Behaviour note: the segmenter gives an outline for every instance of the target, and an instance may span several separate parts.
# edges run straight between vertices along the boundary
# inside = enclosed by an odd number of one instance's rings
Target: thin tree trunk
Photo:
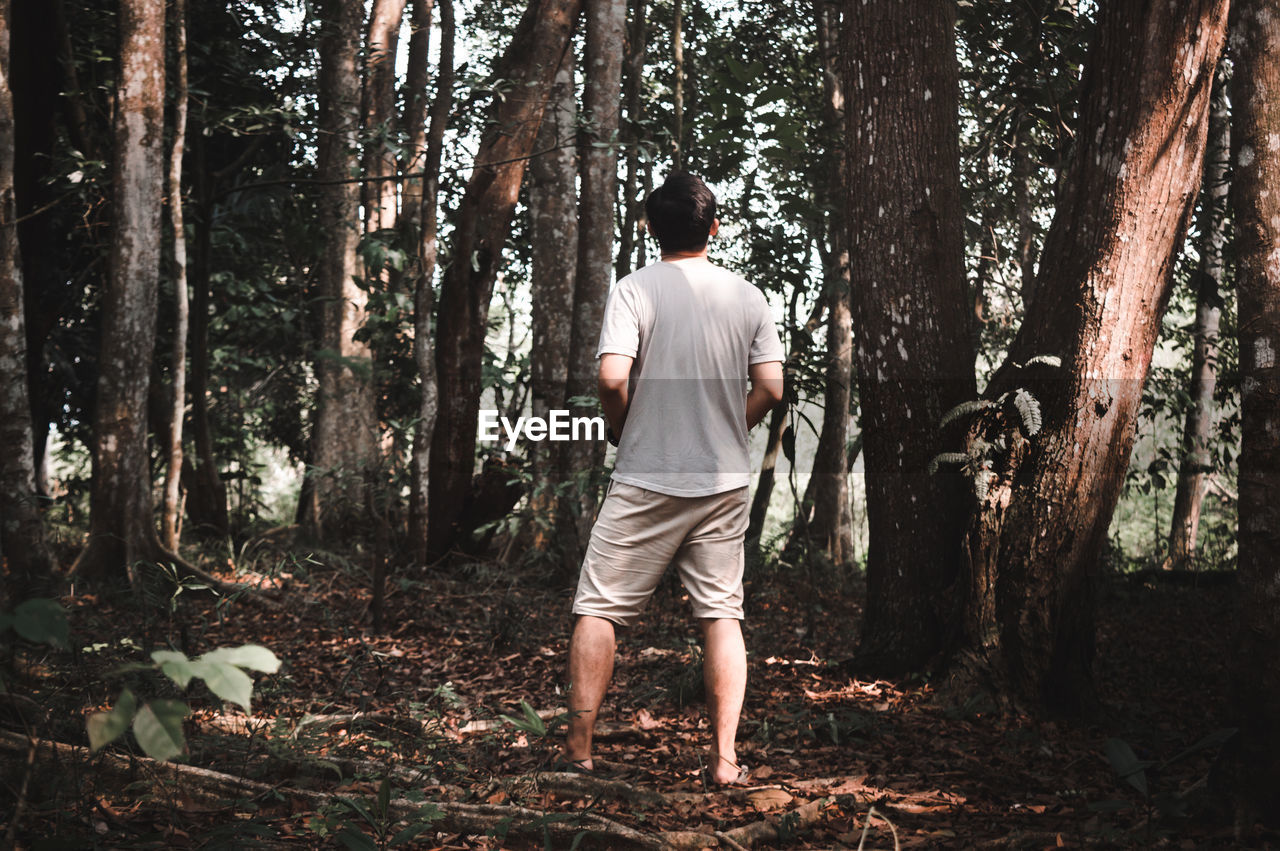
[[[674,118],[673,139],[673,169],[680,170],[683,166],[683,134],[684,79],[683,32],[683,0],[674,0],[673,19],[673,33],[672,38],[674,70],[674,86],[673,109]]]
[[[994,677],[1016,695],[1066,713],[1088,711],[1096,702],[1090,670],[1094,651],[1094,590],[1101,550],[1129,461],[1143,385],[1170,290],[1175,246],[1180,245],[1200,181],[1212,81],[1225,30],[1226,0],[1181,0],[1163,4],[1112,4],[1103,6],[1083,83],[1076,155],[1069,167],[1041,259],[1036,294],[1007,359],[986,389],[986,399],[1006,402],[965,418],[970,465],[992,464],[973,479],[975,498],[965,543],[969,564],[963,631],[981,675]],[[1038,356],[1060,357],[1061,366],[1028,363]]]
[[[578,243],[576,123],[575,60],[572,47],[564,53],[534,150],[550,151],[531,160],[529,178],[532,253],[531,264],[532,339],[530,358],[533,417],[546,417],[551,409],[564,409],[573,320],[574,288]],[[565,478],[559,446],[545,441],[529,444],[532,478],[529,505],[534,520],[529,541],[535,551],[544,552],[555,547],[558,509],[557,488]]]
[[[959,188],[958,81],[954,42],[954,7],[922,0],[896,3],[848,1],[845,6],[844,55],[848,157],[847,205],[850,242],[854,340],[866,458],[866,479],[870,541],[867,566],[867,604],[856,668],[869,673],[919,670],[943,646],[942,591],[957,575],[961,561],[957,525],[945,509],[948,494],[943,482],[926,473],[942,413],[975,393]]]
[[[362,95],[363,130],[366,138],[362,171],[365,178],[380,178],[394,176],[397,160],[388,147],[389,136],[394,139],[393,113],[395,105],[395,68],[399,33],[406,0],[374,0],[368,23]],[[394,226],[397,216],[396,181],[374,179],[362,184],[361,200],[364,210],[366,232],[372,232]]]
[[[836,566],[846,567],[852,564],[853,552],[847,461],[847,451],[853,375],[850,274],[847,229],[840,199],[844,198],[845,170],[839,151],[832,148],[826,186],[818,187],[819,197],[831,196],[828,231],[830,244],[824,258],[825,283],[828,312],[823,422],[803,505],[811,511],[802,527],[811,544],[825,551]],[[829,0],[816,0],[815,8],[818,42],[824,69],[824,119],[833,144],[844,117],[844,95],[839,79],[836,37],[838,10]]]
[[[48,549],[38,503],[32,447],[24,314],[24,289],[16,219],[14,183],[14,113],[10,71],[11,12],[9,0],[0,0],[0,444],[7,448],[0,455],[0,562],[8,565],[1,608],[9,609],[29,596],[46,591],[51,576],[52,560]]]
[[[411,27],[404,92],[404,109],[401,121],[403,134],[407,141],[408,154],[400,164],[402,171],[412,173],[422,171],[426,152],[429,99],[427,89],[430,73],[430,41],[433,0],[411,0]],[[408,245],[418,238],[421,226],[423,179],[419,176],[405,179],[399,224]]]
[[[357,63],[361,37],[362,5],[341,0],[327,0],[320,5],[322,24],[320,43],[320,137],[318,145],[318,175],[325,184],[320,191],[319,208],[325,242],[317,276],[321,318],[319,346],[315,365],[318,382],[318,398],[312,432],[312,467],[308,474],[315,479],[305,517],[308,534],[319,540],[333,540],[364,526],[366,469],[376,462],[376,419],[372,377],[373,361],[368,343],[355,339],[365,322],[367,294],[354,282],[361,272],[357,256],[359,185],[347,181],[354,164],[360,118],[360,77]]]
[[[567,391],[568,398],[597,395],[597,369],[596,351],[608,290],[613,276],[614,206],[617,190],[617,150],[613,143],[620,125],[619,108],[626,6],[625,0],[586,0],[586,21],[583,106],[587,121],[578,142],[581,183],[578,248]],[[583,477],[580,493],[569,495],[568,517],[576,521],[579,547],[566,547],[570,554],[566,567],[576,568],[595,513],[600,469],[606,452],[604,442],[574,441],[563,444],[566,469]],[[593,404],[576,415],[598,414],[598,407]]]
[[[640,122],[643,116],[643,102],[640,96],[644,73],[647,35],[646,14],[646,0],[632,0],[631,19],[627,34],[623,99],[626,116],[626,174],[622,197],[622,222],[619,234],[619,249],[615,269],[616,277],[620,279],[638,267],[632,265],[635,242],[644,238],[644,233],[638,229],[643,218],[641,199],[636,198],[640,176],[639,149],[641,138]]]
[[[436,357],[431,325],[434,308],[434,282],[438,252],[438,193],[444,134],[453,102],[455,23],[453,0],[439,0],[441,40],[435,96],[430,109],[430,125],[427,133],[420,215],[422,227],[418,248],[417,273],[415,283],[414,354],[420,389],[419,409],[412,454],[410,510],[410,542],[416,563],[425,563],[428,555],[428,505],[432,438],[436,423],[438,406],[438,383],[436,369]]]
[[[1280,820],[1280,610],[1280,372],[1275,358],[1280,342],[1280,146],[1280,21],[1274,3],[1267,0],[1238,0],[1233,6],[1232,142],[1234,170],[1232,194],[1236,241],[1243,435],[1240,459],[1239,520],[1239,604],[1232,668],[1234,702],[1240,721],[1239,824],[1250,825],[1255,817],[1275,826]]]
[[[1164,569],[1183,569],[1195,554],[1201,509],[1213,468],[1210,449],[1213,401],[1217,378],[1219,325],[1222,303],[1220,293],[1224,272],[1223,251],[1226,239],[1227,169],[1230,145],[1229,111],[1225,96],[1225,83],[1220,79],[1215,85],[1206,152],[1198,240],[1199,263],[1196,274],[1196,313],[1193,355],[1189,393],[1191,405],[1187,413],[1182,440],[1182,456],[1172,517],[1168,554],[1163,565]]]
[[[121,0],[119,19],[121,45],[113,129],[115,143],[112,161],[112,236],[109,281],[104,295],[94,430],[89,540],[73,568],[94,576],[125,576],[137,561],[159,557],[160,545],[152,515],[150,461],[147,437],[147,399],[155,340],[161,234],[161,203],[165,190],[164,145],[165,42],[164,5],[144,0]]]
[[[190,275],[193,296],[190,314],[190,366],[191,430],[194,456],[186,459],[186,514],[189,526],[199,535],[222,538],[230,532],[225,485],[221,478],[213,447],[212,431],[209,418],[208,392],[210,383],[209,320],[211,293],[212,234],[214,207],[211,197],[211,175],[207,174],[206,145],[200,133],[193,135],[192,154],[195,160],[192,172],[196,215]]]
[[[182,176],[187,108],[187,65],[185,0],[174,0],[173,8],[175,37],[175,91],[174,132],[169,165],[169,210],[172,234],[175,322],[172,356],[172,404],[168,439],[168,464],[166,472],[161,538],[167,549],[177,551],[180,537],[180,485],[183,456],[183,429],[185,413],[186,354],[189,319],[186,246],[183,213]]]
[[[457,212],[452,254],[459,260],[449,265],[443,279],[437,325],[437,371],[441,404],[431,448],[429,491],[429,553],[433,558],[444,554],[455,541],[458,520],[474,473],[482,365],[489,304],[528,156],[535,141],[548,95],[583,0],[531,0],[506,52],[494,66],[493,77],[511,82],[511,90],[492,104],[492,117],[481,139],[475,164]]]

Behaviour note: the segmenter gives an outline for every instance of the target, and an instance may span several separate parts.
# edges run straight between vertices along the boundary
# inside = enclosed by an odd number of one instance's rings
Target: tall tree
[[[568,398],[596,395],[596,351],[607,296],[614,269],[614,208],[617,191],[617,138],[620,125],[620,101],[626,6],[625,0],[586,0],[586,20],[583,104],[586,119],[578,142],[581,189],[578,213],[579,227],[567,393]],[[595,509],[598,487],[596,474],[604,458],[604,443],[589,441],[574,441],[563,444],[566,470],[588,476],[576,502],[567,515],[576,519],[579,541],[585,541]],[[576,566],[581,552],[570,546],[570,563]],[[599,410],[592,405],[590,414]]]
[[[1280,820],[1280,614],[1280,369],[1275,358],[1280,342],[1280,147],[1280,17],[1270,0],[1237,0],[1232,9],[1232,142],[1234,167],[1232,196],[1236,241],[1243,427],[1239,501],[1239,608],[1232,668],[1243,763],[1239,793],[1245,817],[1258,817],[1273,825]]]
[[[429,127],[426,134],[420,207],[421,233],[416,254],[416,279],[414,283],[414,355],[420,386],[419,413],[412,452],[410,510],[410,543],[416,561],[420,564],[426,561],[428,552],[428,510],[431,446],[438,410],[438,387],[434,340],[431,323],[434,307],[434,283],[438,252],[438,192],[444,133],[453,102],[455,22],[453,0],[439,0],[441,39],[435,95],[431,105]],[[420,7],[430,0],[418,0]]]
[[[853,375],[851,297],[848,237],[843,207],[846,168],[838,142],[840,126],[844,119],[844,92],[840,81],[837,52],[838,8],[829,0],[816,0],[814,7],[818,47],[824,73],[823,119],[830,147],[827,158],[830,164],[818,193],[828,211],[827,240],[823,240],[824,294],[828,307],[823,419],[812,471],[802,504],[809,513],[799,525],[812,544],[824,550],[836,565],[848,566],[854,560],[848,476],[848,447]]]
[[[14,183],[14,111],[10,80],[10,47],[11,13],[9,0],[0,0],[0,443],[8,448],[0,455],[0,561],[7,563],[9,572],[5,590],[9,609],[31,593],[41,591],[49,579],[52,563],[39,510],[31,437],[32,425],[27,383],[26,334],[24,318],[24,289],[17,228]]]
[[[1218,371],[1218,342],[1222,299],[1220,293],[1224,275],[1224,247],[1226,239],[1227,168],[1230,144],[1229,114],[1221,72],[1215,87],[1211,109],[1197,237],[1198,265],[1193,279],[1196,290],[1196,313],[1193,334],[1193,353],[1188,393],[1191,402],[1184,424],[1177,487],[1172,515],[1169,549],[1163,566],[1167,569],[1183,568],[1195,554],[1201,510],[1213,469],[1211,438],[1213,403]]]
[[[302,512],[309,535],[329,540],[359,526],[364,517],[366,473],[376,461],[373,363],[368,343],[355,339],[365,322],[367,294],[357,283],[361,271],[357,255],[360,187],[349,180],[358,155],[361,85],[358,61],[363,20],[363,4],[332,0],[320,3],[320,130],[317,161],[320,182],[320,219],[325,241],[317,275],[320,327],[316,369],[318,392],[312,435],[309,499]]]
[[[987,387],[984,402],[957,420],[966,426],[965,463],[975,497],[965,540],[967,594],[963,631],[983,676],[993,675],[1023,697],[1068,712],[1084,710],[1093,703],[1094,591],[1100,553],[1128,464],[1145,377],[1170,289],[1174,250],[1181,241],[1200,182],[1211,86],[1225,31],[1226,0],[1181,0],[1159,4],[1124,2],[1103,5],[1083,82],[1075,156],[1065,172],[1055,215],[1040,260],[1034,298],[1008,356]]]
[[[367,181],[361,184],[361,202],[364,209],[365,229],[370,232],[392,227],[397,219],[397,182],[386,178],[395,176],[396,160],[391,147],[397,122],[394,122],[396,57],[405,0],[374,0],[367,28],[362,95],[362,115],[365,143],[362,174]]]
[[[161,534],[162,542],[169,549],[177,552],[180,532],[180,484],[183,461],[183,431],[186,403],[186,352],[189,321],[186,244],[183,211],[182,177],[187,111],[188,83],[185,0],[174,0],[173,8],[175,41],[175,86],[174,131],[170,152],[168,186],[168,207],[171,226],[175,315],[172,361],[171,412],[169,428],[168,463],[165,476]]]
[[[616,269],[617,277],[621,278],[639,266],[632,266],[635,243],[644,240],[642,199],[637,197],[640,174],[640,143],[643,137],[641,125],[644,103],[641,97],[644,79],[647,35],[646,9],[648,0],[631,0],[631,19],[628,25],[624,63],[623,101],[626,117],[626,165],[621,204],[622,224],[619,235],[619,247]]]
[[[573,314],[575,273],[579,234],[577,209],[576,100],[573,49],[568,49],[561,62],[544,116],[528,174],[531,239],[531,332],[530,361],[532,414],[541,417],[565,405]],[[531,514],[535,519],[529,545],[539,553],[555,546],[558,502],[557,488],[564,477],[558,445],[540,441],[529,446],[533,478],[530,493]]]
[[[853,331],[862,416],[870,541],[867,566],[867,605],[858,662],[863,670],[918,670],[943,646],[944,634],[938,612],[941,593],[957,574],[960,562],[957,528],[946,510],[945,483],[926,472],[941,414],[976,392],[968,318],[959,182],[957,65],[954,44],[954,6],[920,0],[863,2],[851,0],[844,5],[843,55],[848,179],[846,190],[851,268]]]
[[[161,204],[165,187],[164,154],[165,32],[164,5],[143,0],[121,0],[119,11],[120,53],[113,124],[114,146],[112,162],[110,274],[103,298],[102,332],[94,422],[89,540],[73,567],[88,575],[122,575],[138,561],[160,557],[160,545],[152,515],[150,461],[147,436],[147,398],[155,344],[158,277],[161,261]]]
[[[447,552],[457,534],[457,522],[474,473],[482,363],[490,300],[528,156],[535,142],[548,96],[583,0],[531,0],[503,56],[494,64],[493,79],[505,81],[509,88],[494,101],[457,214],[451,255],[456,259],[445,271],[438,310],[436,358],[440,405],[430,452],[428,551],[432,557]]]

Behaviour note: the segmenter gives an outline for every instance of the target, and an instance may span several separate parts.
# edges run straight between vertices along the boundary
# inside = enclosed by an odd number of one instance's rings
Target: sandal
[[[746,785],[750,772],[749,767],[743,763],[735,763],[722,756],[718,756],[718,759],[727,763],[738,771],[737,776],[731,780],[723,782],[717,782],[713,780],[710,766],[703,768],[700,774],[704,789],[720,788]]]

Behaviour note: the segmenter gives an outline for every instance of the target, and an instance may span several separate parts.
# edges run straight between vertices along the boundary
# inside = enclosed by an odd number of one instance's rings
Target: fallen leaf
[[[758,811],[765,812],[784,807],[794,800],[793,796],[784,790],[773,788],[768,788],[751,791],[747,796],[749,802]]]

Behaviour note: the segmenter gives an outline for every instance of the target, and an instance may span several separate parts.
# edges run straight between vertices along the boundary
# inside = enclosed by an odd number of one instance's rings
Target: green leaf
[[[87,718],[86,725],[92,751],[97,751],[123,734],[133,719],[137,708],[136,698],[129,689],[124,688],[115,705],[110,711],[93,713]]]
[[[253,684],[251,677],[235,665],[202,657],[191,664],[195,675],[203,679],[210,690],[221,699],[235,703],[242,707],[246,713],[250,713],[250,702]]]
[[[350,827],[345,827],[336,834],[336,838],[347,848],[353,851],[378,851],[378,845],[369,836]]]
[[[1129,744],[1121,739],[1112,737],[1106,742],[1106,752],[1113,768],[1119,776],[1140,792],[1144,797],[1148,796],[1148,786],[1145,774],[1145,767],[1149,764],[1139,760]]]
[[[65,650],[69,646],[69,628],[65,611],[56,601],[44,598],[33,598],[18,605],[13,612],[13,626],[20,636],[30,641],[48,644]]]
[[[532,706],[526,701],[521,699],[521,707],[530,728],[540,736],[545,736],[547,731],[545,723]]]
[[[133,722],[133,732],[139,744],[148,756],[161,761],[170,760],[184,752],[185,740],[182,728],[182,720],[189,712],[188,707],[180,701],[162,700],[153,700],[138,711]]]
[[[235,648],[220,648],[209,652],[200,657],[202,660],[226,663],[240,667],[269,674],[276,673],[281,665],[281,661],[271,650],[258,645],[248,644]]]
[[[197,674],[197,670],[185,654],[177,651],[165,650],[152,651],[151,657],[155,663],[159,665],[162,672],[182,689],[186,688],[191,678]]]

